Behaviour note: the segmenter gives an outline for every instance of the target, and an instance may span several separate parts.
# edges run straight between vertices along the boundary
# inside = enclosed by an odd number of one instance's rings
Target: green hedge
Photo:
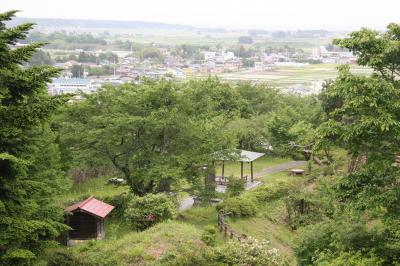
[[[255,202],[251,199],[246,197],[240,196],[241,197],[236,197],[230,198],[225,201],[224,202],[217,205],[217,210],[222,213],[230,213],[234,216],[238,216],[247,217],[255,216],[257,212],[257,210]]]

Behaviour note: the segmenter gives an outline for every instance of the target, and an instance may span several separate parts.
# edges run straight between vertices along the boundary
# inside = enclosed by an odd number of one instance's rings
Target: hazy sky
[[[17,9],[23,11],[17,16],[30,17],[102,19],[152,21],[183,24],[198,26],[234,28],[285,29],[316,29],[351,30],[364,26],[382,29],[390,22],[400,23],[400,0],[282,0],[159,0],[0,0],[0,11],[5,11],[11,9]]]

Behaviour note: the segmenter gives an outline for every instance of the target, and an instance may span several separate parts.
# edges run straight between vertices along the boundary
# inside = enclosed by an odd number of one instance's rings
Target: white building
[[[204,56],[204,60],[206,61],[213,60],[217,62],[222,62],[222,63],[229,60],[235,59],[235,56],[233,52],[227,51],[217,52],[205,51],[203,52]]]
[[[88,79],[74,78],[67,78],[65,79],[61,78],[59,79],[53,79],[52,83],[48,84],[48,93],[51,95],[57,95],[71,93],[77,93],[81,91],[85,93],[91,93],[97,91],[98,87],[98,86],[94,85],[92,80]]]
[[[204,56],[204,60],[207,61],[211,59],[214,59],[216,55],[216,52],[206,51],[203,52]]]
[[[262,71],[264,70],[264,66],[263,62],[255,62],[254,65],[254,70],[257,71]]]

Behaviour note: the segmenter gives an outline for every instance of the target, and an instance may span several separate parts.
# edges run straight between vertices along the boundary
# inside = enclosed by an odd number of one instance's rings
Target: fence
[[[240,234],[236,232],[231,228],[228,225],[224,219],[232,213],[219,213],[218,216],[218,226],[221,232],[223,232],[225,237],[228,237],[232,239],[236,239],[241,242],[248,237],[244,234]]]

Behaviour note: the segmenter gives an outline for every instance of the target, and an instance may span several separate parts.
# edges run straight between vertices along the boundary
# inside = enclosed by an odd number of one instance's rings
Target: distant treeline
[[[57,28],[73,27],[90,28],[138,28],[161,29],[169,29],[190,30],[194,30],[197,28],[187,25],[171,24],[156,22],[129,21],[102,20],[75,19],[44,18],[27,18],[19,17],[8,23],[6,23],[10,26],[15,26],[24,23],[32,22],[42,27]]]

